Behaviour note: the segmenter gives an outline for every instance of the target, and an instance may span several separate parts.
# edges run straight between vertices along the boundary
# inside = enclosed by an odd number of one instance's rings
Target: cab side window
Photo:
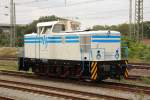
[[[63,31],[65,31],[65,25],[63,24],[56,24],[55,26],[54,24],[53,32],[55,33],[59,33]]]
[[[43,31],[42,34],[50,34],[52,26],[45,26]]]
[[[38,34],[40,34],[42,32],[43,28],[44,27],[38,27]]]

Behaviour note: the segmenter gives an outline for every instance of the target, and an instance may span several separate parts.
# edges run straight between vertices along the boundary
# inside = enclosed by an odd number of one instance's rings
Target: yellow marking
[[[127,78],[129,76],[127,72],[126,75],[127,73]]]
[[[94,64],[91,66],[93,68],[94,67],[96,63],[92,63]]]
[[[91,73],[93,73],[96,67],[93,67],[91,71]]]
[[[97,77],[97,76],[97,72],[94,78],[95,81]]]
[[[125,74],[126,79],[128,77],[128,73],[129,73],[127,68],[126,67]],[[128,65],[128,63],[129,62],[125,61],[125,64]]]
[[[97,69],[95,69],[95,71],[92,75],[92,79],[94,77],[97,71]]]
[[[126,79],[128,77],[128,73],[126,69],[125,73]]]
[[[126,73],[127,75],[127,79],[128,77],[128,73]]]
[[[125,62],[126,66],[128,64],[126,60]]]
[[[125,73],[125,78],[129,77],[128,76],[126,72]]]
[[[92,80],[94,76],[94,73],[91,78]]]
[[[94,78],[95,81],[97,78],[97,72]],[[97,65],[96,67],[96,72],[97,70]]]
[[[93,74],[92,73],[92,78],[93,78],[97,71],[97,66],[96,68]]]
[[[127,75],[129,73],[127,67],[126,69]]]
[[[91,79],[95,80],[97,77],[97,62],[92,62],[91,67],[92,71],[91,69]]]
[[[93,67],[92,65],[92,68],[91,73],[93,73],[93,72],[96,67],[97,63],[95,63]]]
[[[92,62],[91,67],[94,65],[94,62]]]

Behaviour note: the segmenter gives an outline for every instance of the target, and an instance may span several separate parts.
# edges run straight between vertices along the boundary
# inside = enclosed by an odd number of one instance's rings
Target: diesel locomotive
[[[119,79],[122,77],[127,78],[128,76],[128,72],[127,67],[128,63],[127,59],[123,59],[121,56],[122,52],[121,47],[122,49],[121,42],[121,36],[120,32],[107,30],[103,31],[101,30],[97,31],[93,31],[85,30],[84,31],[80,30],[80,23],[75,21],[67,20],[63,20],[65,21],[60,21],[42,22],[37,24],[37,33],[25,34],[24,37],[24,46],[23,55],[19,57],[19,70],[27,71],[31,68],[33,73],[37,74],[38,75],[43,75],[51,77],[67,78],[84,79],[82,80],[88,79],[94,81],[100,81],[108,78],[115,79]]]

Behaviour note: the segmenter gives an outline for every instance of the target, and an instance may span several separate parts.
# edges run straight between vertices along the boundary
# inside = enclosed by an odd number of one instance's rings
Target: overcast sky
[[[124,23],[128,23],[129,17],[129,0],[66,0],[67,2],[65,7],[65,0],[14,0],[16,4],[16,20],[18,24],[27,24],[37,19],[41,16],[45,16],[54,15],[67,18],[74,19],[78,17],[78,19],[82,24],[83,27],[89,27],[93,25],[99,24],[100,25],[108,25]],[[8,9],[4,7],[5,5],[9,6],[9,0],[0,0],[0,23],[9,23],[9,16],[5,16],[4,14],[9,14],[9,9]],[[150,0],[144,0],[144,20],[150,20]]]

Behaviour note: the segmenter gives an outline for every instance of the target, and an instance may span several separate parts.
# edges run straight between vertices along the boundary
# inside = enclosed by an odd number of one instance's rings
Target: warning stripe
[[[125,78],[128,78],[128,76],[126,72],[125,73]]]
[[[127,67],[125,71],[126,77],[127,79],[128,77],[128,72]]]
[[[125,64],[128,65],[127,61],[125,61]]]
[[[127,75],[129,73],[127,67],[126,69]]]
[[[91,66],[93,66],[94,62],[92,62]]]
[[[92,80],[94,77],[96,73],[97,75],[96,71],[97,73],[97,66],[96,69],[95,69],[93,74],[92,75]]]
[[[127,73],[129,73],[127,67],[126,67],[125,72],[125,78],[128,78],[129,74]],[[126,66],[127,66],[128,66],[128,62],[126,60],[125,62]]]
[[[95,70],[97,63],[95,63],[92,67],[91,73],[93,73],[94,69]]]
[[[97,77],[97,76],[97,72],[94,78],[95,81]]]
[[[96,80],[97,78],[97,62],[92,62],[91,67],[91,78],[92,80]]]

